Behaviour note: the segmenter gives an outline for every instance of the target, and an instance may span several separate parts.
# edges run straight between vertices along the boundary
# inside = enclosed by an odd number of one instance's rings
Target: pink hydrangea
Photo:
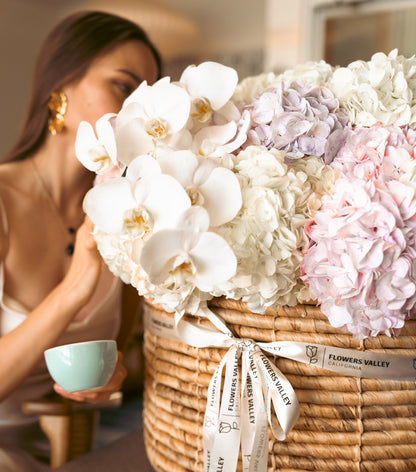
[[[344,134],[345,142],[337,152],[335,158],[330,165],[342,171],[345,175],[365,180],[378,179],[385,181],[393,179],[399,179],[402,174],[404,163],[415,158],[415,130],[408,128],[401,128],[393,125],[387,126],[376,125],[369,128],[359,127],[352,129],[345,129]]]
[[[376,335],[381,332],[396,334],[416,303],[416,202],[412,188],[396,180],[386,182],[360,179],[352,176],[338,179],[334,186],[334,193],[323,197],[323,206],[307,229],[310,244],[306,251],[302,265],[303,279],[313,295],[321,305],[321,309],[334,327],[341,327],[351,332],[358,339]]]

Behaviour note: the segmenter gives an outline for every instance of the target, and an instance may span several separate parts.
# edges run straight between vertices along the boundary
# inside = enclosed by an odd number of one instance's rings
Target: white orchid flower
[[[236,257],[228,244],[222,237],[215,233],[207,231],[209,227],[209,215],[202,207],[194,206],[185,212],[176,229],[167,229],[154,233],[144,245],[140,253],[140,265],[148,275],[152,284],[159,285],[165,283],[172,283],[179,287],[186,282],[191,282],[200,290],[208,292],[215,286],[228,280],[235,274],[237,265]]]
[[[90,123],[83,121],[79,124],[75,144],[75,152],[78,159],[86,168],[98,174],[102,174],[111,170],[115,166],[117,166],[117,153],[113,127],[111,123],[116,115],[112,113],[104,114],[95,124],[96,134],[93,127]]]
[[[157,159],[163,173],[170,175],[176,179],[184,188],[190,197],[192,203],[203,207],[208,212],[211,226],[218,226],[232,220],[238,212],[242,204],[242,199],[239,181],[233,172],[225,168],[218,166],[213,160],[205,158],[198,157],[190,151],[178,151],[165,154]]]
[[[180,184],[171,176],[162,174],[160,168],[154,159],[148,156],[140,156],[132,163],[127,172],[127,176],[112,179],[89,190],[84,199],[84,210],[99,229],[109,234],[127,233],[135,237],[142,237],[147,233],[165,228],[175,227],[180,215],[191,206],[190,199]]]
[[[160,80],[150,87],[144,82],[127,98],[117,117],[115,133],[119,156],[120,160],[127,165],[136,157],[143,154],[154,153],[156,146],[170,139],[178,141],[183,129],[188,121],[190,109],[190,97],[184,89],[171,83],[169,77]]]
[[[186,68],[182,74],[179,82],[188,92],[192,100],[191,116],[201,123],[205,123],[211,120],[213,112],[221,109],[230,99],[234,92],[238,82],[238,75],[236,71],[230,67],[214,62],[207,61],[197,66],[193,65]]]
[[[250,124],[250,116],[248,111],[243,113],[239,124],[233,121],[220,125],[207,126],[199,130],[194,137],[191,148],[194,153],[202,156],[219,157],[234,151],[244,144],[247,139],[247,134]]]

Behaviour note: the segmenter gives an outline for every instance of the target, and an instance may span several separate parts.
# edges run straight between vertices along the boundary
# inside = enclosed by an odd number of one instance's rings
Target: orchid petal
[[[151,180],[152,178],[161,175],[161,169],[157,161],[153,158],[147,155],[143,155],[139,156],[132,160],[126,172],[126,178],[133,182],[134,182],[140,179],[147,179]]]
[[[241,114],[239,110],[233,102],[229,101],[219,109],[218,109],[214,119],[216,124],[224,124],[224,123],[229,121],[233,121],[238,122],[240,118]],[[216,120],[223,120],[225,121],[221,123]]]
[[[234,173],[227,169],[220,167],[214,169],[205,183],[200,186],[200,190],[204,197],[204,205],[210,216],[210,222],[212,226],[219,226],[233,219],[236,215],[241,207],[242,203],[241,188],[238,180]]]
[[[125,107],[121,109],[117,116],[116,123],[116,128],[120,128],[132,121],[138,118],[144,121],[148,118],[144,111],[142,106],[137,102],[131,102]]]
[[[169,275],[169,272],[172,268],[172,259],[182,252],[182,232],[175,230],[164,230],[153,234],[149,240],[147,241],[142,249],[139,263],[148,275],[151,282],[152,283],[157,285],[163,283]]]
[[[191,147],[192,141],[192,135],[190,131],[184,128],[177,132],[173,134],[168,134],[165,139],[157,143],[156,151],[155,153],[157,158],[161,155],[166,151],[169,152],[178,150],[187,150]]]
[[[191,203],[187,194],[181,185],[172,177],[168,175],[161,175],[153,180],[148,196],[147,196],[144,204],[151,212],[154,219],[154,232],[167,228],[175,226],[181,213],[190,207]]]
[[[111,122],[117,115],[113,113],[107,113],[97,120],[96,125],[96,129],[98,140],[103,144],[109,155],[114,164],[116,163],[117,150],[116,145],[113,126]]]
[[[146,89],[149,87],[146,80],[145,80],[140,83],[140,85],[127,97],[122,106],[122,110],[124,109],[132,103],[136,102],[140,102],[143,98]]]
[[[210,224],[209,215],[207,211],[203,207],[197,206],[193,206],[183,212],[178,222],[178,228],[185,232],[189,233],[202,233],[208,230]]]
[[[198,160],[194,153],[190,151],[185,150],[183,151],[175,151],[165,154],[157,159],[158,162],[163,172],[172,176],[186,188],[187,186],[192,184],[194,173],[198,165]]]
[[[190,100],[189,96],[184,89],[171,83],[161,82],[157,82],[149,91],[149,99],[143,105],[149,118],[164,119],[169,125],[169,133],[175,133],[184,127],[188,121],[190,109]]]
[[[218,163],[211,159],[205,157],[201,158],[200,156],[199,160],[199,164],[194,174],[193,181],[196,186],[200,186],[207,181],[213,170],[218,167]]]
[[[215,285],[223,283],[235,275],[237,266],[237,260],[233,251],[226,241],[220,236],[214,233],[206,232],[201,235],[197,244],[190,253],[196,268],[195,283],[198,288],[204,291],[211,291]]]
[[[237,126],[235,122],[230,122],[224,125],[212,126],[207,126],[196,133],[192,147],[195,153],[201,155],[211,155],[215,151],[217,147],[226,143],[232,139],[236,134],[237,130]]]
[[[217,63],[208,61],[196,66],[190,66],[185,69],[180,79],[180,83],[184,85],[192,97],[202,97],[208,99],[211,105],[213,110],[217,110],[226,104],[233,94],[238,81],[238,74],[234,69]]]
[[[113,127],[108,121],[116,115],[108,114],[100,118],[96,124],[98,140],[91,124],[84,121],[80,123],[77,132],[75,147],[75,152],[78,159],[86,168],[98,174],[109,172],[113,166],[117,165],[116,151]]]
[[[89,190],[86,195],[83,202],[83,209],[98,228],[107,233],[118,233],[122,231],[123,227],[123,218],[125,211],[135,207],[136,202],[133,196],[130,182],[126,179],[121,177],[109,180]]]
[[[91,124],[85,121],[81,121],[78,127],[75,144],[75,152],[78,159],[88,170],[94,171],[97,167],[93,161],[91,160],[89,152],[92,147],[99,145],[98,140],[95,135],[94,130]]]
[[[128,166],[133,159],[140,155],[151,153],[154,149],[154,143],[152,138],[145,130],[143,120],[139,118],[137,118],[120,127],[116,127],[115,136],[118,149],[118,157],[120,161]]]
[[[236,135],[235,138],[221,146],[218,146],[216,150],[211,153],[211,157],[219,157],[227,153],[231,153],[240,147],[246,142],[248,130],[250,126],[250,117],[248,112],[243,114],[243,118],[241,122]]]

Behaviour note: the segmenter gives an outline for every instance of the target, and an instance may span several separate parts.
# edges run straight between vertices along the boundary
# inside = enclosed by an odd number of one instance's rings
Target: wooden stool
[[[90,452],[93,448],[94,432],[99,419],[99,410],[118,407],[122,404],[122,392],[116,392],[106,401],[98,403],[92,403],[78,402],[66,399],[54,393],[36,400],[25,402],[22,406],[22,411],[27,414],[39,416],[40,425],[49,440],[51,449],[50,460],[50,464],[51,468],[55,468],[83,454]]]

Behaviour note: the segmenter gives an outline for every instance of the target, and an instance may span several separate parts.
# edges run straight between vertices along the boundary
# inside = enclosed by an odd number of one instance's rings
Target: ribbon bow
[[[287,379],[267,358],[256,343],[248,339],[244,340],[234,338],[234,342],[219,364],[209,384],[206,411],[204,421],[204,455],[205,471],[236,471],[240,446],[241,442],[243,471],[266,471],[268,454],[268,425],[269,423],[275,437],[280,440],[284,440],[297,420],[299,412],[299,405],[294,391]],[[221,385],[224,366],[225,372],[223,392],[221,397]],[[241,388],[239,376],[239,360],[241,356]]]

